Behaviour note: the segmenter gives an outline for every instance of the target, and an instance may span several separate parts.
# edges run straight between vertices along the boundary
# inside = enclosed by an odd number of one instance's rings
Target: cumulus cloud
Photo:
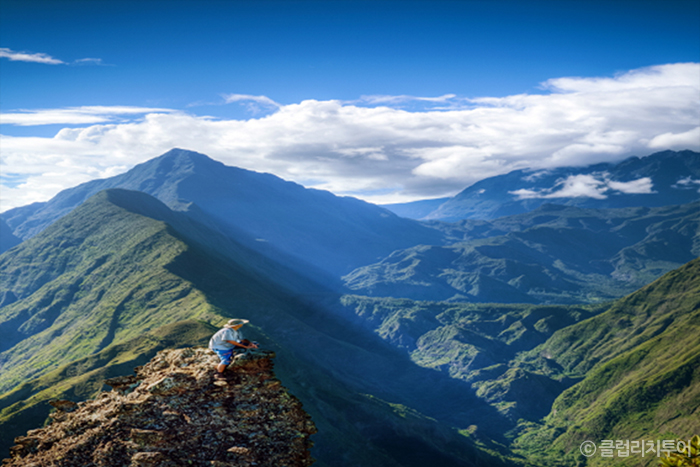
[[[608,180],[607,184],[610,189],[627,194],[648,194],[653,193],[653,184],[651,178],[647,177],[644,177],[639,179],[627,182],[623,182]]]
[[[17,52],[7,48],[0,48],[0,57],[9,59],[11,61],[17,61],[37,63],[56,65],[66,63],[58,59],[54,58],[49,55],[42,53]]]
[[[671,132],[658,135],[651,139],[648,144],[649,148],[680,149],[690,147],[698,147],[700,144],[700,126],[699,126],[688,131],[679,133],[673,133]]]
[[[406,96],[385,97],[348,102],[337,100],[308,100],[284,106],[265,96],[224,94],[226,102],[251,104],[267,110],[266,115],[245,120],[226,120],[161,109],[146,110],[144,114],[119,113],[115,108],[92,112],[80,108],[14,112],[1,118],[3,123],[22,125],[54,123],[79,124],[81,128],[65,128],[51,138],[29,137],[2,137],[3,154],[1,172],[16,175],[12,190],[1,190],[2,209],[46,198],[82,179],[95,178],[122,171],[177,146],[198,151],[230,165],[266,172],[309,186],[379,202],[400,202],[451,195],[483,178],[525,168],[541,171],[556,167],[622,160],[629,155],[645,156],[668,145],[699,150],[700,142],[695,138],[700,117],[700,63],[664,65],[634,70],[612,77],[560,78],[544,83],[544,93],[470,99],[463,108],[410,110],[399,108]],[[653,188],[642,179],[624,183],[597,177],[565,180],[550,192],[533,195],[550,196],[555,193],[599,197],[621,190],[644,192]],[[461,99],[447,95],[436,98],[435,104],[456,103]],[[58,174],[43,186],[40,182],[47,173]]]

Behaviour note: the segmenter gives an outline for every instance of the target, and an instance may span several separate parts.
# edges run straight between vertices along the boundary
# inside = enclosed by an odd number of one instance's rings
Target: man
[[[244,340],[239,328],[250,321],[243,319],[231,319],[224,327],[215,333],[210,340],[209,345],[209,349],[214,351],[218,355],[220,362],[216,369],[215,378],[224,378],[223,373],[232,360],[234,353],[240,350],[258,348],[257,344]]]

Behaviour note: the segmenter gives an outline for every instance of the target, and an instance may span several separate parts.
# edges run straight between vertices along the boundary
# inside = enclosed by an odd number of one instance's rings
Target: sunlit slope
[[[552,401],[573,382],[564,375],[556,375],[549,361],[519,362],[517,357],[545,342],[556,331],[586,319],[605,310],[605,305],[554,306],[523,304],[472,304],[418,301],[402,299],[343,296],[341,312],[354,314],[363,321],[366,327],[408,355],[417,364],[466,383],[474,389],[477,395],[515,425],[519,419],[538,420],[549,412]]]
[[[690,436],[700,431],[700,310],[700,259],[696,259],[685,266],[671,272],[639,291],[614,303],[609,310],[595,317],[556,332],[547,342],[533,352],[530,358],[546,357],[560,364],[564,373],[586,377],[558,397],[543,426],[532,427],[518,438],[518,444],[529,452],[539,451],[558,458],[565,452],[573,463],[579,456],[578,447],[583,440],[622,439],[672,439]],[[588,465],[605,465],[603,458],[593,457]],[[639,465],[640,459],[630,459],[626,463],[618,459],[621,465]]]
[[[162,325],[199,316],[211,309],[204,296],[189,283],[168,270],[174,261],[186,254],[188,246],[176,237],[166,224],[128,211],[109,201],[115,193],[103,192],[87,201],[81,208],[47,229],[44,233],[0,257],[0,280],[4,294],[13,296],[16,301],[0,309],[0,390],[5,390],[29,378],[104,349],[111,344],[130,339]]]

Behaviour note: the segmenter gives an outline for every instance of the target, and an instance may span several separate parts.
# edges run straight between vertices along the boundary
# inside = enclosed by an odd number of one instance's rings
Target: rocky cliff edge
[[[54,401],[55,412],[51,414],[51,423],[15,439],[16,444],[11,450],[11,459],[3,460],[3,466],[41,467],[46,466],[206,466],[210,467],[267,466],[308,466],[312,464],[310,435],[316,432],[315,426],[296,398],[289,394],[272,372],[274,352],[250,351],[237,357],[227,370],[225,380],[214,380],[214,368],[219,360],[210,350],[199,348],[160,351],[147,365],[135,368],[135,375],[115,378],[105,381],[114,389],[86,402]]]

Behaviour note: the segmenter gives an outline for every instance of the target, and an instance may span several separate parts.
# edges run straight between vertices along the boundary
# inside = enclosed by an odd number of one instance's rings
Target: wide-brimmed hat
[[[230,319],[224,327],[232,327],[245,324],[249,322],[249,320],[245,319]]]

